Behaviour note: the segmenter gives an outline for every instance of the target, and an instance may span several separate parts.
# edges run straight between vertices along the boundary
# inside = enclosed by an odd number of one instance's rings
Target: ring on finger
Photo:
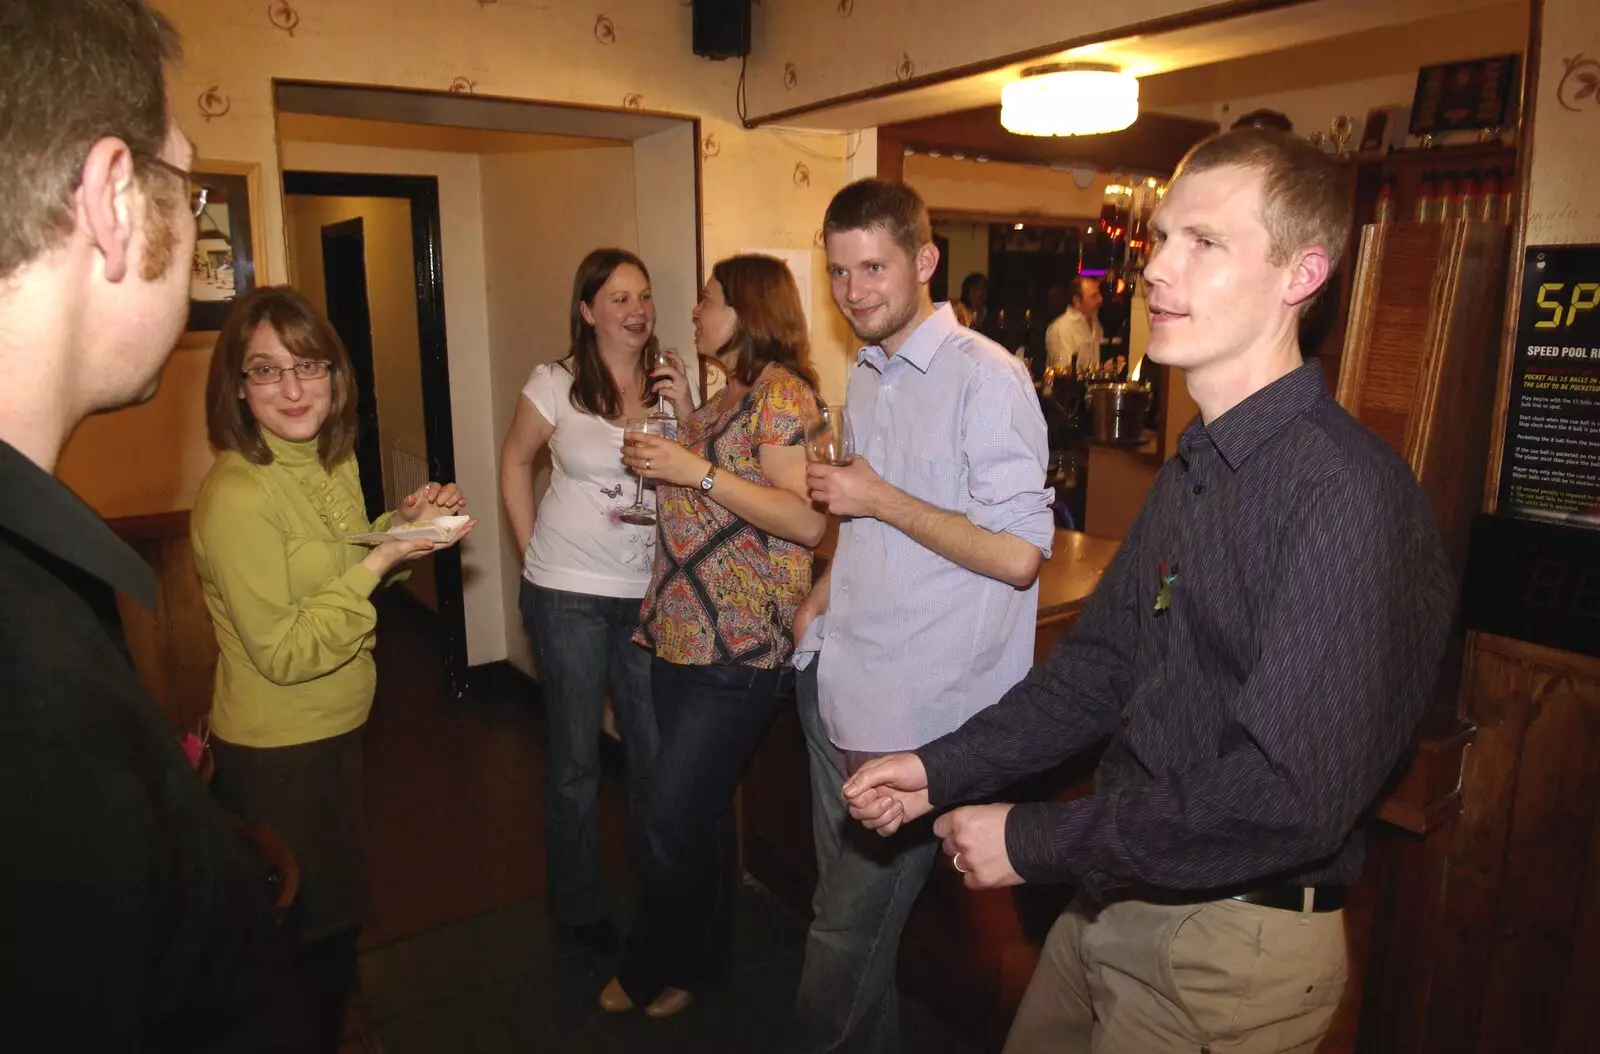
[[[644,466],[647,472],[651,470],[652,463],[650,459],[646,459]]]
[[[957,852],[954,856],[952,862],[955,869],[960,873],[964,874],[968,873],[968,870],[961,867],[960,864],[961,853]]]

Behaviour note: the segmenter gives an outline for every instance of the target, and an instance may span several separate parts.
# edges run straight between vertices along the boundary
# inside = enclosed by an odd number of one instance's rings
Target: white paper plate
[[[434,520],[408,524],[402,523],[396,525],[386,532],[365,533],[345,536],[344,541],[369,545],[376,545],[399,539],[423,539],[439,543],[447,543],[455,540],[471,518],[463,515],[440,517]]]

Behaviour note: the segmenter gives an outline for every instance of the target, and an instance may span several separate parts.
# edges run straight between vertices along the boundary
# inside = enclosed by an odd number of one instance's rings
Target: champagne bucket
[[[1145,417],[1150,404],[1151,393],[1148,385],[1137,382],[1098,382],[1088,385],[1086,397],[1094,440],[1102,443],[1136,444],[1142,441]]]

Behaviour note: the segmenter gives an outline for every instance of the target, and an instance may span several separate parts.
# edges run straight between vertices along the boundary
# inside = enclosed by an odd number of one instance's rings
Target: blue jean
[[[795,1054],[895,1054],[899,1049],[896,967],[901,934],[934,863],[939,843],[932,834],[931,818],[924,818],[883,839],[851,819],[839,792],[848,775],[840,751],[828,740],[818,709],[817,673],[820,657],[797,676],[798,711],[807,742],[812,788],[812,820],[819,874],[788,1049]]]
[[[571,927],[592,924],[608,918],[601,863],[598,800],[601,773],[599,747],[607,683],[623,742],[630,827],[636,827],[644,811],[643,787],[657,750],[658,736],[650,694],[650,652],[631,640],[639,622],[640,601],[553,590],[523,581],[519,600],[523,621],[534,645],[548,725],[546,852],[548,898],[557,923]]]
[[[640,917],[629,935],[617,978],[635,1004],[648,1004],[667,986],[694,991],[726,971],[731,950],[737,887],[737,838],[733,793],[755,748],[787,693],[792,674],[788,668],[768,670],[736,665],[676,666],[658,658],[652,665],[651,684],[662,742],[650,779],[641,843],[642,900]]]

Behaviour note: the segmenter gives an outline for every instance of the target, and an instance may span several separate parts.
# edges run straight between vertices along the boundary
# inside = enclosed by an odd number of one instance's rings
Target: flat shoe
[[[660,1019],[670,1017],[684,1010],[692,1001],[694,997],[692,992],[678,988],[668,987],[646,1008],[645,1013],[649,1018]]]
[[[633,1009],[634,1005],[631,999],[623,989],[618,979],[612,978],[599,995],[598,1003],[602,1010],[609,1013],[625,1012]]]

